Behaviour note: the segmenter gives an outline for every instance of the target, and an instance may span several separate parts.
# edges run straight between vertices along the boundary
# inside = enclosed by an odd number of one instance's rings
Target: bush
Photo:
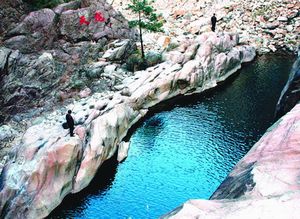
[[[133,53],[135,54],[130,55],[126,61],[126,69],[130,71],[135,72],[133,71],[143,70],[147,68],[147,65],[142,58],[141,54],[137,53]]]
[[[179,47],[179,44],[175,43],[171,43],[166,47],[166,51],[168,52],[175,49],[175,48]]]
[[[70,0],[23,0],[26,2],[31,5],[34,9],[51,8],[52,8],[58,5],[64,3],[72,1]]]
[[[145,57],[147,64],[148,67],[156,65],[160,63],[161,63],[162,59],[162,54],[158,52],[150,51],[145,55]]]

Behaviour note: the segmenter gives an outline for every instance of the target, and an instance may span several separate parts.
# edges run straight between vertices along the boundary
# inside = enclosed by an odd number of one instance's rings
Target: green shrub
[[[158,52],[150,51],[147,54],[146,52],[145,58],[148,67],[156,65],[160,63],[161,63],[162,59],[162,54]]]
[[[127,60],[126,63],[126,69],[130,71],[135,72],[133,71],[143,70],[147,68],[147,65],[143,59],[141,55],[142,54],[137,53],[133,53],[135,54],[130,55]]]
[[[147,52],[144,59],[143,60],[141,52],[137,50],[136,52],[129,56],[129,57],[126,62],[126,69],[133,72],[135,71],[144,70],[148,67],[150,67],[158,64],[162,62],[162,54],[158,52],[151,51]]]
[[[171,43],[166,47],[166,51],[168,52],[175,49],[175,48],[179,47],[179,44],[175,43]]]

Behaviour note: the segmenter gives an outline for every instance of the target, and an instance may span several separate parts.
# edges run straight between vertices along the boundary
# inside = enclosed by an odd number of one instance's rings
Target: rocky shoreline
[[[239,162],[212,196],[210,200],[190,200],[170,213],[161,217],[173,219],[180,218],[231,218],[275,218],[297,218],[300,212],[300,206],[299,202],[300,194],[299,190],[300,186],[299,181],[299,166],[300,122],[300,104],[297,104],[293,109],[267,130],[265,134]]]
[[[171,212],[160,218],[199,218],[203,217],[208,218],[247,218],[250,214],[252,218],[297,218],[299,203],[299,167],[297,164],[300,158],[298,153],[300,142],[299,128],[300,122],[299,84],[300,62],[300,49],[298,52],[298,58],[294,63],[289,79],[285,87],[277,104],[277,110],[276,110],[278,121],[270,127],[262,137],[238,163],[210,198],[210,200],[190,200]]]
[[[238,45],[238,36],[231,34],[223,34],[207,33],[187,42],[175,51],[171,51],[168,55],[168,61],[146,70],[138,72],[134,75],[123,80],[123,84],[118,87],[119,91],[106,95],[101,94],[95,95],[86,100],[77,102],[74,107],[74,113],[77,125],[75,138],[70,138],[66,130],[62,129],[61,124],[64,119],[64,112],[56,111],[49,115],[35,120],[15,147],[3,169],[1,175],[0,209],[4,217],[25,218],[39,218],[48,215],[62,200],[67,194],[77,192],[86,187],[95,175],[100,165],[115,154],[119,147],[119,161],[125,157],[128,144],[120,142],[126,135],[129,128],[147,113],[147,109],[163,101],[181,94],[186,95],[203,91],[216,86],[218,82],[224,81],[228,77],[241,68],[241,63],[251,61],[255,56],[255,51],[253,47]],[[40,130],[48,130],[41,133]]]
[[[126,3],[122,1],[113,1],[113,6],[125,13],[125,17],[105,1],[86,0],[76,1],[60,5],[53,9],[44,9],[29,13],[29,7],[18,0],[14,4],[6,0],[0,3],[3,19],[0,28],[0,103],[1,109],[0,122],[7,121],[6,125],[0,126],[0,218],[41,218],[49,214],[62,200],[67,194],[77,192],[87,186],[102,163],[118,151],[119,162],[126,157],[129,144],[122,141],[130,127],[147,114],[148,109],[162,101],[181,95],[187,95],[215,87],[220,82],[225,80],[241,67],[241,63],[251,61],[255,55],[255,50],[262,53],[280,50],[295,52],[299,43],[300,24],[299,11],[300,3],[295,0],[288,1],[283,0],[239,2],[235,1],[156,1],[155,5],[165,21],[165,34],[145,34],[146,47],[148,51],[158,51],[163,54],[164,62],[146,70],[134,73],[124,70],[124,62],[135,49],[135,31],[129,29],[126,18],[131,18],[122,8]],[[65,113],[68,108],[73,109],[77,127],[75,138],[70,138],[66,130],[61,127]],[[88,27],[77,22],[80,15],[92,20],[96,11],[101,11],[106,19],[110,17],[110,23],[100,23],[94,22]],[[218,14],[218,22],[217,33],[210,32],[209,18],[214,11]],[[193,202],[188,211],[199,213]],[[224,206],[216,200],[212,206]],[[4,114],[14,114],[8,121]],[[185,212],[185,208],[179,211],[178,215]],[[288,125],[294,126],[289,120]],[[255,188],[251,183],[249,188]]]

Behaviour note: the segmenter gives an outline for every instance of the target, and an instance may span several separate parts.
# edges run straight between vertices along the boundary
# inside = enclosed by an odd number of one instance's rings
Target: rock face
[[[269,129],[266,133],[253,147],[246,155],[235,167],[209,200],[190,200],[172,212],[162,217],[163,218],[236,218],[297,218],[300,212],[300,205],[299,200],[300,196],[299,167],[298,163],[300,159],[299,153],[300,137],[300,104],[297,104],[288,114],[283,117]]]
[[[4,40],[3,44],[7,47],[13,49],[17,49],[24,53],[29,53],[39,51],[43,49],[51,49],[57,46],[54,42],[60,39],[73,43],[92,40],[97,41],[104,38],[111,39],[134,38],[134,32],[129,29],[127,22],[124,17],[113,9],[111,5],[104,0],[100,0],[93,4],[91,3],[82,8],[80,2],[76,1],[61,5],[53,9],[43,9],[32,12],[25,17],[15,28],[8,30],[4,36]],[[96,19],[96,14],[98,14],[102,19]]]
[[[255,49],[249,46],[237,45],[238,37],[233,34],[223,34],[207,33],[192,39],[185,39],[182,47],[177,47],[177,52],[183,56],[178,64],[172,59],[143,71],[138,72],[133,76],[125,78],[122,84],[116,87],[117,92],[110,92],[106,94],[96,94],[85,100],[79,101],[68,108],[73,108],[76,125],[76,137],[72,138],[68,137],[68,130],[63,130],[61,124],[64,120],[64,112],[56,111],[32,122],[32,126],[27,130],[12,154],[2,171],[0,179],[0,216],[6,218],[39,218],[47,216],[62,200],[69,193],[78,192],[88,185],[103,162],[113,156],[119,147],[119,161],[127,155],[128,145],[122,141],[130,127],[146,114],[149,108],[163,101],[179,95],[187,95],[205,90],[216,86],[218,82],[223,81],[239,69],[243,62],[251,61],[255,56]],[[111,67],[107,67],[105,71],[110,71]],[[172,53],[165,56],[172,57]],[[41,130],[48,130],[42,133]]]
[[[6,37],[10,38],[4,41],[5,46],[12,49],[19,50],[22,52],[27,53],[40,50],[43,48],[51,48],[53,42],[57,36],[56,31],[56,14],[50,9],[43,9],[38,11],[32,12],[27,16],[25,18],[17,27],[7,33]]]
[[[292,70],[290,74],[289,79],[283,90],[279,100],[277,104],[276,111],[276,117],[278,118],[286,113],[292,109],[300,99],[300,49],[299,47],[298,54],[298,58],[294,64]]]
[[[12,28],[16,26],[18,22],[22,21],[23,16],[29,12],[29,8],[28,5],[21,0],[16,0],[12,1],[8,0],[2,0],[0,3],[0,21],[1,19],[0,28],[0,42],[3,35],[7,30]]]
[[[126,72],[120,69],[120,63],[111,63],[117,60],[102,57],[105,51],[113,45],[118,53],[118,62],[124,61],[136,48],[134,41],[135,35],[134,30],[129,29],[126,19],[109,4],[104,0],[94,2],[74,1],[60,5],[53,9],[43,9],[23,15],[20,22],[5,23],[7,27],[3,34],[4,42],[0,42],[0,125],[9,115],[40,107],[52,107],[54,104],[69,98],[79,96],[80,91],[89,88],[93,92],[99,92],[105,90],[109,90],[123,78],[127,76]],[[5,1],[0,3],[7,7],[1,9],[5,15],[15,4]],[[115,65],[114,71],[108,76],[104,74],[104,66]],[[117,39],[120,45],[125,42],[126,46],[116,45],[112,42]],[[98,68],[97,64],[101,58],[102,68]],[[88,24],[80,22],[82,15]]]

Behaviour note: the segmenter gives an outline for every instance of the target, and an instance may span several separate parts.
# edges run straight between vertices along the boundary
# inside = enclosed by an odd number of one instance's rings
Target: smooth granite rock
[[[69,138],[68,130],[64,130],[61,125],[64,120],[64,112],[56,111],[43,117],[39,122],[27,129],[22,139],[15,148],[16,153],[9,160],[2,170],[0,181],[1,188],[0,193],[0,215],[5,218],[41,218],[46,216],[57,206],[67,194],[80,191],[90,183],[102,163],[113,156],[132,125],[145,116],[149,108],[161,102],[179,95],[187,95],[200,92],[213,87],[233,74],[240,68],[242,63],[254,59],[255,51],[251,46],[238,46],[235,34],[226,34],[206,33],[203,37],[192,39],[187,42],[193,49],[196,55],[190,56],[191,51],[188,46],[185,50],[181,49],[185,56],[190,58],[186,63],[180,64],[167,61],[158,65],[139,72],[132,76],[124,79],[122,90],[105,94],[93,95],[86,100],[75,102],[71,107],[75,120],[75,137]],[[221,59],[216,57],[221,53],[220,49],[226,50]],[[47,54],[43,58],[50,58]],[[120,152],[124,151],[121,145]]]

